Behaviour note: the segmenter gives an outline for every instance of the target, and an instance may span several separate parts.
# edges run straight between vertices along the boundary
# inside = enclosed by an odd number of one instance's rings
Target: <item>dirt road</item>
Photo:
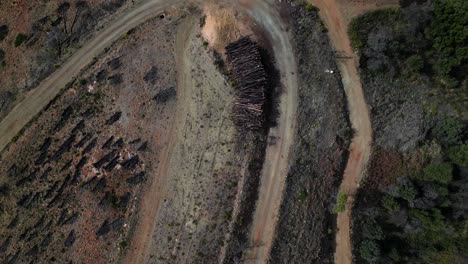
[[[320,15],[328,30],[331,42],[336,51],[346,55],[350,59],[340,59],[337,61],[347,98],[350,114],[350,119],[352,126],[356,133],[355,134],[350,147],[350,156],[343,176],[343,180],[339,190],[349,196],[345,211],[337,215],[337,226],[335,259],[335,263],[340,264],[352,263],[352,251],[350,237],[350,217],[353,200],[365,171],[370,154],[371,148],[372,132],[368,109],[363,93],[362,87],[358,71],[358,59],[353,52],[347,33],[347,26],[350,21],[352,15],[356,15],[360,13],[359,8],[350,9],[350,1],[336,0],[314,0],[310,1],[320,10]]]
[[[153,1],[146,1],[113,20],[108,26],[97,32],[95,36],[85,45],[80,49],[66,62],[55,72],[45,80],[41,84],[26,95],[24,100],[14,107],[10,113],[4,118],[0,124],[0,154],[4,149],[30,120],[32,120],[62,89],[78,75],[83,68],[91,62],[95,56],[104,51],[105,48],[132,28],[157,15],[167,7],[177,1],[151,0]]]
[[[265,163],[264,163],[260,182],[259,197],[257,202],[250,234],[250,244],[252,247],[244,253],[243,257],[244,263],[266,263],[269,257],[277,221],[287,174],[290,151],[294,138],[296,120],[297,92],[296,63],[292,47],[289,36],[279,16],[270,1],[250,1],[248,7],[248,12],[256,21],[269,35],[278,68],[282,75],[282,84],[285,91],[281,96],[280,101],[280,115],[277,127],[271,129],[269,133],[269,138],[278,138],[277,144],[269,144],[266,150]]]
[[[178,27],[176,42],[176,60],[177,68],[179,69],[177,79],[178,86],[177,91],[177,107],[175,121],[172,123],[168,132],[170,136],[161,155],[161,161],[156,174],[150,186],[142,199],[139,215],[139,220],[136,229],[132,238],[131,247],[124,258],[123,263],[147,263],[151,251],[152,237],[155,229],[155,225],[162,199],[164,199],[167,192],[166,188],[167,186],[169,166],[176,144],[177,134],[182,132],[188,110],[187,99],[191,95],[189,90],[192,86],[191,67],[191,63],[188,59],[188,45],[190,36],[196,21],[193,17],[189,17]]]
[[[282,81],[286,92],[281,96],[280,115],[278,126],[270,131],[269,136],[277,138],[277,143],[268,147],[266,151],[266,160],[261,177],[261,185],[250,237],[252,245],[261,245],[246,253],[246,259],[254,260],[255,263],[263,263],[267,261],[273,238],[286,177],[287,173],[290,150],[294,137],[297,94],[296,64],[288,34],[276,11],[269,1],[257,0],[248,4],[248,12],[256,21],[270,36],[278,68],[282,74]],[[4,149],[8,144],[34,116],[38,114],[60,91],[64,87],[77,76],[82,69],[92,61],[95,56],[130,29],[157,15],[165,8],[178,1],[151,0],[140,4],[125,14],[119,17],[97,33],[95,37],[76,53],[53,74],[27,95],[25,99],[16,106],[0,124],[0,151]],[[132,263],[138,263],[138,260],[146,259],[148,254],[148,240],[154,228],[152,221],[157,214],[158,210],[159,199],[156,193],[163,192],[164,185],[159,178],[153,186],[159,185],[158,189],[152,189],[148,191],[147,204],[143,210],[145,217],[141,230],[136,231],[143,235],[130,256],[126,260]],[[171,156],[169,147],[165,152],[164,160],[160,167],[163,173],[165,167]]]

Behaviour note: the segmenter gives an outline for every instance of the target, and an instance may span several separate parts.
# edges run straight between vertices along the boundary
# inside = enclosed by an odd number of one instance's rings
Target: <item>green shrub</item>
[[[417,192],[412,184],[405,184],[401,186],[399,186],[398,192],[401,198],[402,198],[409,202],[413,202],[413,201],[417,194]]]
[[[459,165],[466,166],[468,166],[468,143],[465,143],[465,144],[449,148],[449,158],[455,163]]]
[[[400,205],[399,204],[393,197],[389,195],[385,195],[382,199],[382,205],[388,212],[392,212],[396,211],[400,209]]]
[[[129,243],[125,240],[124,240],[119,243],[120,247],[122,250],[126,248],[127,248],[128,244]]]
[[[317,8],[311,3],[306,3],[305,8],[306,10],[310,12],[316,10]]]
[[[453,68],[457,67],[468,60],[468,31],[468,1],[464,0],[433,0],[434,10],[434,18],[430,27],[430,36],[433,42],[433,48],[436,53],[436,62],[434,66],[435,70],[441,75],[449,75]]]
[[[370,12],[365,14],[357,17],[352,20],[349,26],[348,33],[353,49],[359,50],[364,48],[367,40],[367,36],[373,27],[374,28],[382,23],[386,23],[389,21],[395,21],[399,20],[401,13],[399,8],[388,8]]]
[[[416,73],[420,73],[424,66],[424,61],[422,57],[419,55],[412,55],[414,56],[410,56],[406,61],[410,71]]]
[[[423,180],[430,181],[438,182],[443,184],[447,184],[448,183],[452,180],[452,171],[453,169],[451,164],[449,163],[442,163],[438,164],[431,164],[425,167],[423,171],[424,173],[422,174],[423,178]]]
[[[341,192],[339,192],[337,197],[337,201],[335,206],[334,211],[336,213],[344,212],[346,208],[347,199],[347,195]]]
[[[461,143],[462,137],[464,130],[464,124],[460,122],[457,118],[453,117],[447,117],[438,121],[434,127],[432,132],[436,139],[441,143],[448,146],[452,145],[456,145]]]
[[[364,237],[368,239],[381,240],[384,238],[384,234],[382,229],[380,225],[374,220],[373,219],[371,220],[366,220],[364,224],[362,233]]]
[[[380,256],[380,248],[378,244],[375,241],[371,240],[364,240],[360,245],[359,250],[360,256],[365,260],[372,263],[376,261]]]
[[[301,190],[303,191],[299,192],[298,197],[298,201],[300,202],[304,202],[307,196],[307,191],[305,190]]]
[[[27,35],[26,35],[22,33],[18,33],[14,43],[15,47],[19,47],[27,38]]]

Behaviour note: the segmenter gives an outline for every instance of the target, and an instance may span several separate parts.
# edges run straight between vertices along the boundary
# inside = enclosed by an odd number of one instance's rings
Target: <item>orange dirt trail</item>
[[[331,43],[336,51],[349,59],[339,59],[337,62],[341,75],[344,88],[347,96],[350,114],[350,118],[355,134],[350,147],[350,156],[343,176],[343,180],[340,187],[340,191],[348,195],[348,199],[345,211],[337,215],[337,225],[335,259],[335,263],[340,264],[345,264],[352,263],[352,251],[350,235],[350,217],[352,204],[360,182],[364,176],[366,167],[371,151],[372,132],[368,108],[364,96],[361,82],[358,70],[358,58],[353,52],[347,32],[347,28],[349,23],[353,17],[370,10],[391,5],[395,5],[396,0],[378,0],[362,1],[338,0],[310,0],[314,5],[319,8],[321,17],[328,29],[330,39]]]

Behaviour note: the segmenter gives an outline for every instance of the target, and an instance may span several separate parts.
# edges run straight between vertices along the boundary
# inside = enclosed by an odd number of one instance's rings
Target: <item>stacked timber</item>
[[[252,41],[249,37],[245,37],[228,45],[226,49],[227,60],[230,65],[232,74],[235,81],[234,88],[236,92],[236,96],[233,108],[233,119],[235,124],[242,129],[251,130],[256,130],[260,129],[264,126],[265,120],[264,108],[266,99],[265,92],[268,82],[268,76],[263,65],[259,49],[256,43]]]

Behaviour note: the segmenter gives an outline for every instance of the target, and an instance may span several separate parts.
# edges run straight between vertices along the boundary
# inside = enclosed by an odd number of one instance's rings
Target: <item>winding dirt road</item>
[[[268,258],[276,225],[288,168],[289,155],[294,136],[297,101],[297,80],[295,76],[296,64],[288,34],[278,14],[272,4],[273,0],[239,0],[254,19],[269,35],[278,67],[282,75],[282,80],[285,91],[281,97],[280,114],[277,127],[270,131],[269,136],[277,138],[277,143],[268,147],[266,151],[266,159],[261,177],[261,185],[250,236],[252,244],[262,245],[254,248],[246,254],[246,259],[252,260],[256,263],[266,263]],[[0,123],[0,153],[8,145],[27,123],[31,120],[70,82],[100,53],[113,42],[129,30],[151,18],[160,14],[165,8],[178,2],[178,0],[147,0],[116,19],[99,31],[95,37],[80,49],[66,62],[61,67],[27,95]],[[141,241],[134,247],[136,259],[129,258],[125,259],[133,264],[147,257],[147,242],[154,226],[149,222],[139,231],[143,232]],[[159,207],[158,200],[146,203],[151,205],[143,208],[150,220],[156,215]],[[150,200],[154,198],[151,193],[158,192],[164,186],[162,179],[154,179],[154,186],[159,185],[158,190],[152,189],[148,191]],[[166,159],[170,159],[170,147],[166,151]]]
[[[194,17],[188,17],[182,22],[177,31],[176,44],[176,64],[178,69],[177,84],[177,101],[175,121],[171,125],[168,134],[170,135],[161,156],[161,162],[155,177],[151,183],[151,185],[145,193],[142,202],[139,214],[139,220],[136,229],[132,238],[131,246],[122,262],[125,263],[144,263],[148,261],[153,240],[152,239],[156,226],[155,226],[162,200],[167,194],[166,185],[171,157],[173,156],[174,149],[176,145],[177,134],[183,131],[185,121],[188,111],[188,98],[190,98],[190,90],[192,87],[191,63],[188,49],[189,47],[189,42],[193,29],[196,24]]]
[[[351,5],[351,1],[335,0],[314,0],[310,1],[320,10],[320,15],[325,24],[328,29],[330,40],[335,50],[348,59],[338,59],[337,63],[340,71],[344,88],[346,93],[350,114],[350,121],[355,132],[350,148],[350,154],[339,191],[348,195],[348,199],[345,211],[337,214],[337,230],[336,237],[335,264],[348,264],[352,263],[352,251],[350,235],[350,228],[351,208],[353,204],[353,200],[365,171],[369,158],[371,150],[372,132],[368,108],[364,96],[361,82],[358,70],[358,58],[353,52],[347,32],[347,27],[352,16],[358,14],[358,10],[350,8],[346,4]]]
[[[297,79],[295,74],[297,65],[288,33],[284,25],[275,9],[272,5],[272,1],[241,1],[241,3],[249,2],[247,11],[254,20],[264,29],[268,32],[279,71],[281,72],[282,84],[285,92],[280,96],[280,116],[278,120],[278,126],[269,130],[269,138],[278,138],[277,144],[269,144],[266,150],[265,162],[262,170],[259,193],[250,233],[250,242],[251,248],[244,253],[243,260],[246,263],[267,263],[269,257],[275,230],[278,220],[278,216],[283,194],[287,174],[289,166],[290,151],[293,144],[296,124],[297,94]]]
[[[22,129],[31,120],[46,107],[49,102],[70,82],[74,80],[85,66],[92,62],[93,58],[105,50],[104,49],[128,31],[151,18],[157,16],[168,6],[175,3],[176,1],[151,0],[153,1],[146,1],[118,17],[104,28],[96,32],[95,36],[79,50],[56,71],[43,81],[41,82],[39,86],[32,90],[26,95],[24,100],[17,104],[4,119],[0,122],[0,154],[4,149]]]

